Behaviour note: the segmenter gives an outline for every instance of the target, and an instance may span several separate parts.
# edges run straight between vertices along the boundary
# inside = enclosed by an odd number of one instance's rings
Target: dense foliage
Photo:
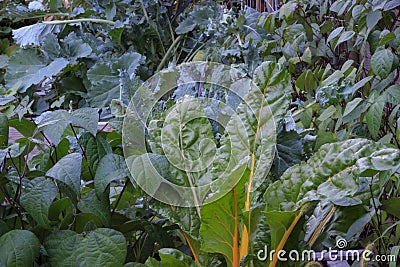
[[[346,240],[348,249],[373,248],[375,254],[398,256],[400,248],[400,174],[400,82],[399,54],[400,50],[400,3],[396,0],[324,0],[284,1],[277,11],[266,13],[229,4],[230,9],[215,1],[96,0],[90,1],[43,0],[24,4],[11,1],[0,1],[0,87],[0,266],[265,266],[266,262],[257,258],[257,253],[267,246],[269,250],[320,250],[337,247],[337,240]],[[226,130],[239,139],[246,137],[249,149],[233,150],[238,160],[229,173],[238,184],[218,200],[197,208],[179,207],[164,204],[145,194],[137,184],[125,162],[122,139],[123,120],[131,98],[144,82],[156,73],[181,72],[174,66],[195,61],[217,62],[234,67],[259,87],[246,88],[245,100],[263,119],[253,119],[244,103],[232,103],[232,96],[222,89],[199,83],[177,87],[173,93],[161,96],[147,123],[146,148],[159,156],[151,160],[169,180],[177,184],[187,185],[191,175],[167,165],[160,143],[161,125],[168,120],[168,108],[175,105],[179,114],[187,112],[178,105],[182,99],[208,97],[232,107],[245,126],[239,130],[227,123],[225,130],[209,120],[199,120],[187,126],[187,130],[214,140],[220,154],[213,175],[218,178],[219,167],[229,164],[223,148],[233,145],[223,138]],[[193,158],[206,151],[198,137],[179,143]],[[270,266],[304,266],[306,262],[278,262],[276,255],[269,262]],[[277,138],[270,138],[268,122],[276,121]],[[15,128],[23,137],[16,140],[9,140],[9,128]],[[260,186],[252,184],[253,177],[267,177]],[[374,262],[371,266],[388,266],[389,262]],[[204,112],[195,104],[189,112]],[[198,186],[202,182],[200,173],[195,181]],[[263,111],[269,105],[273,115]],[[184,128],[178,121],[174,126]]]

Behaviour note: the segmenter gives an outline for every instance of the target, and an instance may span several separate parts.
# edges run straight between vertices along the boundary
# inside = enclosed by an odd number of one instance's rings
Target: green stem
[[[180,41],[183,37],[183,35],[179,35],[171,45],[165,54],[161,62],[157,68],[157,71],[160,71],[166,63],[170,56],[170,55],[175,47]]]
[[[101,19],[89,18],[83,18],[79,19],[63,20],[45,21],[41,23],[51,25],[66,24],[75,23],[84,22],[103,23],[113,25],[116,23],[113,21]]]

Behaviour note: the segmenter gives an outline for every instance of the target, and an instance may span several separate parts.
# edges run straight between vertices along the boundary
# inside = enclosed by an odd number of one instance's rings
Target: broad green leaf
[[[393,215],[399,219],[400,219],[400,211],[399,207],[400,203],[400,198],[398,197],[396,198],[390,198],[382,201],[382,210],[383,210],[392,215]]]
[[[0,237],[0,265],[10,267],[28,267],[34,265],[35,258],[39,256],[40,247],[40,243],[38,239],[32,232],[25,230],[11,230]]]
[[[91,48],[87,43],[83,42],[82,38],[78,37],[75,32],[71,32],[68,36],[63,39],[63,47],[67,56],[72,62],[76,64],[77,59],[82,58],[88,57],[92,52]]]
[[[47,137],[56,145],[58,145],[65,130],[69,126],[70,113],[64,110],[58,110],[54,111],[49,111],[44,113],[37,117],[35,121],[39,130],[42,130]]]
[[[45,247],[49,257],[50,263],[54,266],[60,267],[65,266],[74,266],[75,262],[75,258],[74,253],[79,247],[80,242],[85,238],[78,234],[73,231],[67,230],[62,230],[60,231],[56,231],[49,236],[45,238],[44,243],[44,247]]]
[[[19,28],[20,29],[13,30],[13,38],[17,44],[23,47],[34,45],[34,46],[38,46],[42,45],[44,37],[49,35],[53,35],[53,34],[58,33],[63,29],[64,25],[52,25],[40,23],[35,24],[31,25]]]
[[[241,259],[239,259],[239,226],[242,214],[242,209],[239,207],[243,207],[245,202],[245,183],[249,173],[246,171],[234,189],[218,200],[206,205],[201,208],[201,219],[202,223],[200,229],[200,236],[202,240],[202,250],[206,252],[215,253],[221,253],[225,258],[228,266],[237,266],[237,265]]]
[[[45,240],[44,245],[49,256],[50,261],[55,267],[64,266],[123,266],[126,254],[126,241],[124,236],[119,232],[112,229],[104,228],[98,228],[91,232],[90,232],[84,237],[83,237],[70,230],[58,231],[49,236]]]
[[[96,170],[94,181],[95,186],[96,194],[101,195],[105,190],[109,183],[116,180],[122,180],[125,178],[131,176],[125,162],[125,160],[122,156],[115,154],[110,153],[101,158],[101,159]]]
[[[14,128],[25,137],[33,137],[36,129],[36,126],[34,122],[30,121],[25,118],[20,119],[22,120],[17,119],[19,118],[9,119],[9,126]]]
[[[385,103],[381,101],[377,101],[372,105],[369,108],[366,114],[366,118],[368,129],[371,134],[373,137],[377,137],[379,133],[379,129],[380,129],[383,112],[384,105]]]
[[[308,202],[316,200],[328,199],[331,201],[339,201],[343,199],[354,198],[358,198],[362,199],[366,198],[369,192],[369,188],[365,188],[361,191],[359,187],[360,176],[372,171],[378,172],[388,170],[396,170],[400,163],[400,154],[398,150],[386,148],[380,144],[363,139],[354,139],[350,140],[324,145],[305,163],[291,167],[282,175],[281,180],[274,183],[267,189],[264,195],[267,211],[294,211],[299,209],[303,205]],[[373,190],[379,189],[379,182],[374,179]]]
[[[87,91],[87,99],[91,106],[98,108],[102,108],[106,107],[110,104],[112,99],[120,99],[123,93],[122,90],[126,83],[132,83],[133,75],[138,66],[142,63],[143,59],[141,55],[135,52],[128,53],[121,57],[119,61],[112,63],[99,62],[89,69],[87,73],[87,79],[85,80]],[[128,74],[128,80],[123,79],[124,72]]]
[[[81,190],[80,186],[81,182],[80,178],[81,174],[82,155],[78,153],[71,153],[60,159],[51,169],[47,171],[46,175],[55,179],[63,183],[69,187],[78,197]]]
[[[93,170],[96,170],[99,163],[102,158],[106,155],[112,153],[112,150],[110,145],[104,138],[99,135],[98,134],[95,138],[91,133],[87,132],[83,133],[79,139],[79,143],[83,146],[83,148],[85,151],[88,162],[90,166]]]
[[[26,211],[37,221],[40,226],[45,227],[49,227],[49,221],[48,217],[49,213],[49,209],[51,204],[55,198],[58,192],[57,188],[54,182],[49,179],[43,177],[39,177],[34,179],[27,182],[24,189],[20,200],[21,204]]]
[[[400,105],[400,85],[396,84],[391,86],[384,92],[384,94],[386,97],[386,102],[387,102],[391,103],[395,105]]]
[[[283,172],[290,167],[301,162],[302,158],[303,147],[300,135],[296,131],[292,130],[289,131],[281,129],[278,133],[277,140],[275,156],[273,164],[271,170],[275,178],[279,179]]]
[[[273,211],[269,212],[264,212],[266,222],[270,228],[271,230],[271,248],[269,248],[269,251],[276,248],[280,242],[283,236],[290,226],[292,222],[297,214],[297,212],[290,211],[282,212]],[[268,254],[268,258],[269,260],[269,256]]]
[[[335,71],[335,72],[321,82],[321,87],[322,87],[334,84],[338,82],[344,75],[342,71],[338,70]]]
[[[339,27],[333,30],[328,37],[326,41],[328,43],[335,38],[343,31],[344,27],[340,26],[342,27]]]
[[[348,115],[362,102],[362,98],[354,98],[354,99],[347,103],[346,107],[343,113],[343,117],[347,116]]]
[[[393,60],[393,53],[386,49],[382,49],[384,50],[379,50],[374,53],[371,58],[371,67],[374,73],[375,74],[381,77],[381,79],[382,79],[388,76],[392,68]]]
[[[104,226],[109,226],[110,224],[111,216],[110,209],[110,205],[108,195],[104,193],[100,194],[96,194],[95,190],[91,190],[85,197],[81,198],[77,205],[78,209],[85,213],[92,213],[99,217],[101,221]]]
[[[168,248],[163,248],[158,251],[158,252],[161,259],[161,265],[164,266],[189,267],[194,266],[200,266],[194,262],[191,257],[176,249]]]
[[[112,267],[123,266],[125,259],[127,251],[126,242],[125,237],[119,232],[112,229],[104,228],[99,228],[91,232],[80,242],[79,246],[75,252],[75,265],[92,266],[108,266]]]
[[[396,37],[395,33],[394,32],[390,32],[388,33],[382,37],[378,44],[378,46],[383,46],[394,40]]]
[[[344,32],[343,32],[336,43],[335,48],[336,50],[337,46],[338,46],[342,43],[349,40],[350,39],[355,35],[355,32],[353,31],[346,31]]]
[[[372,12],[367,13],[366,20],[368,31],[372,31],[374,27],[378,24],[379,20],[382,19],[382,12],[380,10],[376,10]]]
[[[1,147],[5,147],[8,145],[9,133],[9,124],[8,119],[6,115],[2,113],[0,113],[0,149]]]
[[[400,2],[397,0],[393,0],[389,1],[385,4],[384,9],[385,11],[393,9],[399,6],[400,6]]]
[[[286,112],[291,100],[292,87],[291,85],[290,76],[286,69],[281,65],[276,63],[270,62],[264,62],[256,69],[253,76],[253,80],[256,84],[261,90],[265,96],[268,104],[274,116],[276,123],[278,123],[282,117]]]
[[[324,110],[320,116],[318,118],[319,121],[324,121],[332,117],[332,116],[336,111],[336,110],[335,106],[332,105],[330,106]]]
[[[9,60],[9,65],[6,72],[5,79],[7,83],[8,88],[11,88],[18,83],[22,82],[19,86],[20,92],[25,92],[31,85],[35,85],[40,83],[46,78],[50,78],[59,74],[69,63],[69,61],[63,58],[57,58],[49,63],[48,63],[41,57],[37,54],[35,49],[19,49]]]
[[[70,121],[73,125],[80,127],[86,130],[92,134],[94,136],[96,136],[99,116],[97,110],[92,108],[81,108],[72,112],[71,116]]]

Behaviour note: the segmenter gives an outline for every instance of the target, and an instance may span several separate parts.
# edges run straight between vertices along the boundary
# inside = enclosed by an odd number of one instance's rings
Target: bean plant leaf
[[[102,158],[106,155],[112,153],[112,149],[109,143],[102,137],[100,135],[94,136],[90,133],[88,132],[84,132],[79,139],[79,145],[80,143],[83,147],[85,151],[88,163],[93,170],[96,170],[99,163]]]
[[[69,187],[77,195],[79,195],[81,190],[80,185],[81,182],[80,177],[81,173],[82,155],[79,153],[71,153],[60,159],[51,169],[47,171],[46,175],[55,179],[63,183]]]
[[[32,232],[25,230],[11,230],[0,237],[0,265],[10,267],[28,267],[33,265],[35,258],[39,256],[40,247],[40,243],[37,237]]]
[[[98,126],[98,122],[99,116],[96,109],[90,108],[81,108],[72,112],[71,116],[70,121],[73,125],[80,127],[88,131],[94,136],[96,135]]]
[[[2,113],[0,113],[0,147],[6,146],[8,145],[9,133],[9,124],[8,119],[6,115]]]
[[[391,70],[393,62],[393,55],[389,50],[385,49],[381,50],[379,50],[374,53],[371,58],[371,67],[374,73],[382,78],[382,79],[388,76]]]
[[[369,107],[369,108],[366,114],[366,118],[368,129],[373,137],[377,137],[378,136],[382,118],[383,113],[384,103],[383,101],[378,101]]]
[[[93,231],[88,233],[84,238],[72,231],[66,230],[62,231],[58,231],[46,238],[44,245],[54,266],[123,266],[127,252],[126,249],[126,241],[124,236],[119,232],[115,230],[106,228],[98,228]]]
[[[130,176],[129,171],[126,165],[125,160],[122,156],[115,154],[109,153],[104,156],[100,161],[97,168],[94,180],[96,194],[100,195],[104,192],[109,183],[116,180],[121,180],[125,178]]]
[[[49,218],[48,220],[49,209],[51,204],[55,198],[58,192],[57,188],[54,182],[50,180],[43,177],[39,177],[34,179],[27,182],[20,200],[22,205],[27,212],[37,221],[40,226],[45,227],[49,227]]]
[[[95,190],[91,190],[85,197],[81,198],[77,205],[78,209],[85,213],[91,213],[99,217],[103,225],[108,226],[110,225],[111,216],[110,209],[110,205],[108,195],[103,193],[101,194],[96,194]]]
[[[37,117],[35,121],[39,130],[42,130],[47,137],[56,145],[58,145],[65,130],[68,127],[70,115],[67,111],[63,110],[57,110],[55,111],[49,111],[44,113]]]
[[[46,78],[50,78],[60,73],[69,63],[68,59],[61,58],[57,58],[52,61],[48,63],[41,57],[37,53],[35,49],[19,49],[9,60],[9,65],[5,77],[7,84],[8,88],[11,88],[19,83],[18,86],[20,92],[25,92],[31,85],[35,85],[40,83]]]

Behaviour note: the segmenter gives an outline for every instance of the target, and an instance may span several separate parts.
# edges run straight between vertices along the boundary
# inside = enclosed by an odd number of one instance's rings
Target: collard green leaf
[[[137,68],[143,61],[143,57],[139,54],[135,52],[127,53],[120,57],[120,59],[112,63],[100,62],[96,63],[93,67],[88,70],[87,74],[87,78],[85,81],[88,93],[87,94],[87,99],[91,106],[99,108],[103,108],[109,105],[112,99],[121,99],[123,92],[123,88],[127,83],[132,82],[134,73]],[[129,76],[128,80],[123,79],[125,72]]]
[[[49,209],[51,204],[55,198],[58,192],[57,188],[54,182],[50,180],[43,177],[39,177],[32,180],[28,181],[24,188],[23,193],[20,200],[21,204],[26,211],[37,221],[40,226],[45,227],[49,227],[49,218],[48,220]]]
[[[81,174],[82,155],[78,153],[71,153],[60,159],[51,169],[47,171],[46,175],[55,179],[63,183],[69,187],[77,195],[79,195],[81,190],[80,186],[81,182],[80,178]]]
[[[125,160],[122,156],[113,153],[109,153],[104,156],[100,161],[96,170],[94,181],[96,193],[98,195],[102,195],[109,183],[116,180],[121,180],[125,178],[130,176],[129,171],[126,165]]]
[[[49,78],[58,74],[69,64],[69,60],[62,58],[57,58],[52,61],[48,63],[41,57],[37,54],[35,49],[19,49],[9,60],[9,65],[6,72],[5,79],[7,83],[8,88],[12,88],[14,86],[18,84],[19,90],[20,92],[24,92],[32,85],[40,84],[39,83],[46,78]]]
[[[80,38],[77,36],[75,32],[71,32],[68,36],[64,38],[63,43],[63,47],[65,51],[66,56],[72,61],[70,62],[76,63],[77,59],[82,58],[88,57],[92,52],[92,51],[91,47]]]
[[[89,193],[78,202],[78,209],[86,213],[92,213],[99,217],[101,221],[104,226],[109,226],[110,224],[111,216],[110,209],[110,205],[108,195],[104,193],[100,194],[95,194],[97,193],[93,190],[92,189]]]
[[[55,34],[60,32],[64,27],[64,25],[56,24],[52,25],[40,23],[22,27],[16,30],[13,30],[13,37],[16,43],[22,47],[33,45],[38,46],[42,45],[43,40],[46,36]]]
[[[35,258],[39,256],[40,244],[39,240],[32,232],[25,230],[11,230],[0,237],[0,265],[10,267],[28,267],[33,265]]]

